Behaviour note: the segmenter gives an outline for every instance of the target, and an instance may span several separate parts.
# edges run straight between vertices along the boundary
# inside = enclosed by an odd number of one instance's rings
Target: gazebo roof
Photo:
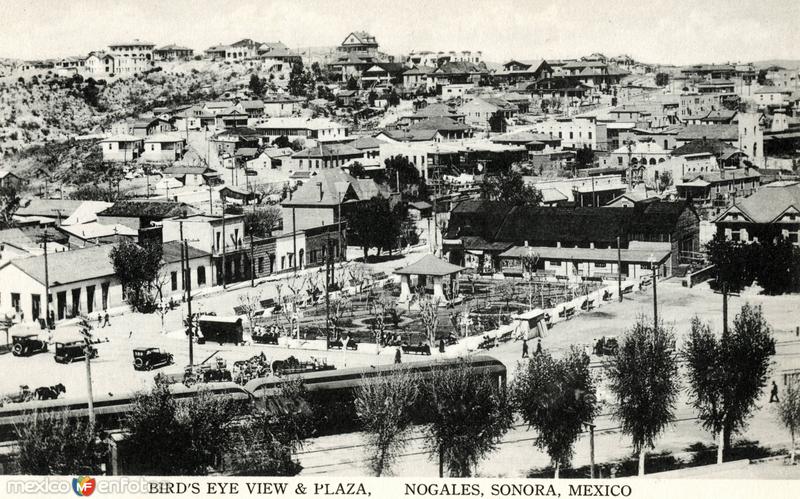
[[[394,274],[405,275],[447,276],[461,271],[465,268],[451,264],[432,255],[426,255],[419,260],[403,268],[396,270]]]

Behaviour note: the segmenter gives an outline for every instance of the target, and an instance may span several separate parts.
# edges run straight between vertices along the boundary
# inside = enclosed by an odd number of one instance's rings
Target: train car
[[[39,414],[55,414],[66,410],[71,417],[88,418],[88,401],[84,399],[64,399],[44,401],[34,401],[7,405],[0,409],[0,441],[16,440],[15,425],[23,424],[32,421]],[[136,393],[96,396],[93,402],[93,406],[96,422],[102,429],[119,429],[127,413],[133,407]],[[224,397],[247,406],[251,407],[255,398],[239,385],[230,382],[209,383],[188,387],[178,384],[169,386],[175,400],[188,400],[197,396],[201,391],[216,397]]]
[[[476,371],[487,374],[496,382],[499,390],[506,390],[507,370],[504,364],[493,357],[486,355],[473,355],[460,359],[439,359],[403,364],[394,364],[349,368],[340,370],[303,373],[284,378],[269,377],[253,379],[245,385],[245,389],[255,396],[255,406],[268,412],[273,412],[276,401],[285,402],[281,393],[282,386],[289,380],[300,380],[306,392],[305,398],[311,410],[313,431],[318,435],[342,433],[358,430],[358,420],[355,414],[354,401],[356,390],[371,378],[388,375],[402,370],[415,374],[421,383],[446,370],[455,368],[464,360]],[[421,422],[425,420],[424,401],[420,401],[419,406],[411,409],[416,421]]]

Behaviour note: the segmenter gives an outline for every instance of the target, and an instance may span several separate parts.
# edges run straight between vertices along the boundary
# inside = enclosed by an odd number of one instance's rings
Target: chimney
[[[319,187],[319,201],[322,201],[323,199],[323,195],[324,195],[322,182],[317,182],[317,184]]]

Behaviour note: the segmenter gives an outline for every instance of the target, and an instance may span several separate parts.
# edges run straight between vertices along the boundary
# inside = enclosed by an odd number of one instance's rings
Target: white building
[[[278,137],[285,136],[291,140],[298,138],[306,140],[327,141],[337,141],[348,137],[349,130],[347,126],[325,118],[317,118],[311,119],[300,117],[278,117],[266,119],[254,127],[273,140]]]
[[[109,45],[109,53],[114,59],[113,75],[131,75],[145,71],[153,67],[153,51],[156,44],[135,39],[131,41],[112,44]]]
[[[597,126],[594,119],[586,117],[577,117],[575,118],[566,118],[552,119],[538,123],[534,126],[534,130],[538,133],[545,134],[562,140],[562,147],[569,148],[581,148],[585,146],[595,150],[598,150],[597,135]]]
[[[104,161],[121,161],[125,162],[135,160],[140,156],[145,138],[131,135],[115,135],[99,141]]]

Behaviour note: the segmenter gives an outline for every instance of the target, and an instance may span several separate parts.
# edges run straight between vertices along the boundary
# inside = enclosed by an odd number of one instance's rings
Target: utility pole
[[[222,284],[224,290],[226,286],[226,250],[225,227],[225,197],[221,195],[222,205]]]
[[[654,324],[654,331],[658,329],[658,320],[657,297],[657,265],[654,258],[651,255],[650,261],[652,270],[653,288],[653,302]]]
[[[338,207],[338,240],[339,254],[337,260],[341,263],[345,258],[344,251],[345,247],[343,243],[342,232],[341,228],[342,218],[341,208],[343,195],[339,192]]]
[[[192,300],[191,289],[191,279],[190,272],[187,271],[186,275],[185,286],[187,299],[188,327],[189,355],[189,365],[193,365],[193,321],[191,304]],[[183,252],[186,256],[186,264],[187,270],[189,269],[188,248],[188,241],[182,239]]]
[[[622,287],[621,260],[621,255],[620,238],[618,235],[616,239],[617,243],[617,258],[618,270],[617,274],[618,292],[618,297],[619,303],[623,301]]]
[[[586,423],[589,428],[590,457],[590,478],[594,479],[596,477],[595,466],[595,441],[594,436],[595,428],[595,424],[591,423]]]
[[[95,418],[93,400],[91,369],[90,361],[91,353],[91,324],[87,316],[81,319],[81,328],[80,332],[84,339],[84,353],[87,379],[88,401],[88,412],[90,429],[95,428]]]
[[[49,237],[49,233],[46,226],[42,237],[44,253],[45,277],[45,285],[46,291],[44,299],[45,301],[45,322],[47,325],[48,329],[53,329],[55,325],[50,322],[50,295],[49,274],[48,257],[47,244]]]
[[[295,207],[292,207],[292,228],[293,250],[293,254],[292,258],[293,270],[295,276],[297,272],[297,261],[296,263],[297,255],[297,247],[296,234],[297,230],[296,225],[295,211]]]
[[[185,249],[183,243],[184,239],[183,228],[183,221],[179,221],[179,236],[180,240],[181,260],[181,282],[184,283],[183,288],[183,301],[187,300],[186,299],[186,294],[185,292],[186,288],[185,284],[186,280],[186,274],[184,266],[184,258],[188,259],[188,254],[186,254]]]
[[[331,245],[330,236],[328,232],[327,245],[328,249],[326,261],[326,285],[325,290],[326,312],[326,350],[330,350],[330,300],[329,293],[332,282],[332,270],[331,265],[332,261],[331,252]],[[342,349],[346,349],[346,346]]]
[[[251,249],[250,247],[251,273],[251,287],[255,287],[255,281],[254,283],[255,275],[255,269],[256,271],[254,256],[253,233],[252,227],[251,226],[250,235],[250,241]]]

